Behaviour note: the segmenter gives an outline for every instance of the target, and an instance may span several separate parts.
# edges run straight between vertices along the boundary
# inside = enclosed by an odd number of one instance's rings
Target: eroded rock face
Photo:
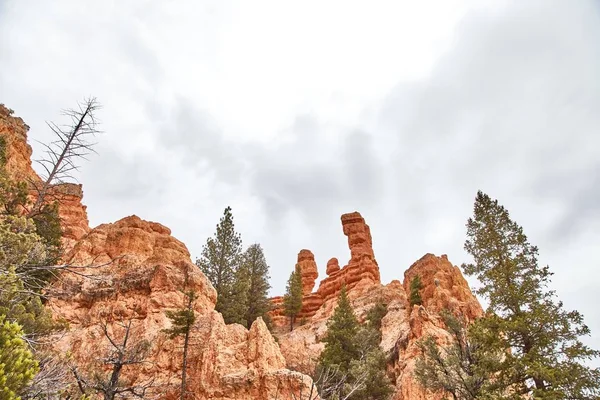
[[[151,345],[148,357],[149,363],[128,367],[123,370],[125,380],[134,384],[143,384],[152,380],[157,387],[152,392],[166,398],[176,398],[181,371],[183,338],[170,339],[161,331],[171,325],[164,311],[182,308],[186,302],[182,290],[193,290],[198,296],[193,307],[197,317],[190,339],[188,377],[188,390],[198,399],[267,399],[290,395],[289,390],[296,390],[311,383],[310,378],[286,369],[284,358],[261,318],[253,323],[249,331],[239,324],[225,325],[222,316],[214,310],[216,291],[197,267],[191,262],[189,253],[185,245],[170,235],[170,230],[160,224],[141,220],[136,216],[131,216],[110,224],[100,225],[78,242],[67,257],[71,264],[88,267],[78,270],[87,277],[76,274],[67,274],[50,289],[54,297],[48,302],[54,316],[68,320],[71,330],[55,344],[59,351],[71,351],[76,364],[82,366],[89,365],[109,344],[99,328],[102,323],[107,323],[108,331],[118,336],[121,323],[131,321],[137,339],[147,340]]]
[[[405,273],[404,283],[395,280],[386,285],[381,285],[378,266],[373,253],[370,229],[360,214],[356,212],[342,215],[342,227],[347,238],[351,254],[349,264],[340,269],[338,260],[333,258],[328,261],[326,271],[328,276],[321,282],[317,291],[304,297],[300,323],[289,333],[289,320],[280,313],[281,309],[276,307],[277,321],[280,326],[278,337],[280,348],[289,368],[309,374],[313,371],[324,345],[321,341],[327,330],[327,322],[334,312],[341,287],[345,284],[348,290],[348,297],[359,320],[363,321],[368,310],[379,302],[386,304],[388,312],[382,321],[382,340],[380,345],[389,357],[388,372],[396,387],[393,400],[407,400],[441,398],[425,392],[414,379],[415,362],[420,355],[417,343],[421,338],[432,335],[440,343],[448,343],[450,339],[439,315],[440,310],[447,309],[471,321],[482,314],[482,308],[471,292],[459,269],[451,264],[445,255],[438,257],[428,253],[411,266]],[[424,305],[411,307],[408,300],[410,282],[416,275],[420,276],[423,286],[420,292]]]
[[[15,180],[27,182],[31,187],[31,196],[33,200],[35,192],[34,187],[41,187],[42,181],[32,167],[32,148],[27,142],[27,135],[29,128],[21,118],[11,116],[13,112],[0,103],[0,134],[6,139],[6,169],[10,177]],[[90,231],[86,208],[82,203],[83,192],[80,184],[66,183],[52,186],[45,199],[49,202],[56,200],[60,202],[59,213],[63,230],[63,246],[69,251],[77,241]]]
[[[317,265],[314,258],[314,254],[310,250],[304,249],[299,252],[298,257],[298,261],[296,265],[300,270],[301,276],[302,277],[303,295],[305,296],[311,293],[314,287],[316,279],[318,276],[318,272]]]
[[[327,277],[321,281],[316,292],[310,293],[309,289],[314,288],[314,280],[318,276],[317,267],[313,253],[308,250],[301,250],[298,256],[298,264],[301,268],[303,279],[303,306],[297,318],[298,322],[302,323],[311,318],[327,303],[337,299],[343,285],[355,292],[367,291],[371,286],[380,284],[379,268],[375,259],[372,247],[372,240],[369,227],[358,212],[341,215],[341,220],[344,234],[348,237],[348,241],[351,257],[347,265],[340,269],[337,258],[330,259],[327,265]],[[271,298],[274,308],[271,315],[276,327],[283,330],[289,323],[283,314],[283,302],[281,297]],[[305,285],[305,276],[307,276]]]

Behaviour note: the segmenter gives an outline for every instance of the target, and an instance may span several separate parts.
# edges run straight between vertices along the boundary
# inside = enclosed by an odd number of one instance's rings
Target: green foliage
[[[382,321],[387,313],[387,305],[380,301],[378,301],[372,308],[367,311],[366,318],[367,326],[371,328],[380,334],[381,334]],[[378,342],[381,341],[381,337],[379,337]]]
[[[8,321],[4,315],[0,315],[0,399],[15,400],[20,399],[19,395],[36,374],[38,370],[38,364],[22,337],[23,333],[21,328],[17,323]]]
[[[196,293],[192,290],[185,292],[186,302],[186,306],[182,309],[175,311],[167,311],[166,314],[172,323],[172,327],[168,329],[162,330],[172,339],[179,336],[184,336],[184,342],[182,364],[182,373],[180,393],[180,399],[182,400],[186,398],[187,392],[187,386],[186,381],[188,354],[190,333],[196,319],[193,307],[193,304],[197,297]]]
[[[165,314],[171,321],[172,327],[170,328],[162,330],[172,339],[176,337],[188,334],[196,319],[194,311],[192,306],[194,301],[197,299],[197,295],[192,291],[185,292],[186,300],[186,305],[184,308],[174,311],[166,311]]]
[[[207,277],[217,292],[217,303],[214,310],[221,312],[226,323],[240,322],[244,320],[245,301],[242,297],[246,287],[246,282],[242,282],[243,278],[243,273],[237,273],[241,263],[242,247],[241,236],[236,232],[231,211],[231,207],[227,207],[216,229],[214,237],[208,238],[200,257],[195,261],[198,266]]]
[[[349,399],[358,400],[385,400],[394,392],[386,373],[386,358],[379,346],[381,339],[381,322],[387,311],[385,304],[379,303],[368,311],[365,324],[361,326],[356,317],[347,296],[345,285],[341,291],[337,306],[333,315],[328,322],[328,330],[323,340],[326,344],[324,349],[320,356],[317,371],[322,371],[326,370],[335,371],[335,376],[329,382],[319,382],[321,394],[325,393],[342,398],[351,394]]]
[[[296,317],[299,313],[302,307],[302,300],[303,296],[301,274],[299,267],[296,267],[294,273],[293,271],[288,280],[284,297],[284,312],[286,316],[290,317],[290,330],[293,330],[293,325]]]
[[[246,327],[250,328],[251,324],[259,317],[263,317],[266,323],[271,321],[267,313],[271,308],[271,304],[268,298],[268,292],[270,288],[269,279],[269,269],[262,248],[259,244],[253,244],[245,251],[241,270],[246,274],[247,278],[243,279],[246,283],[247,293],[246,299],[247,303],[245,314]]]
[[[419,275],[415,275],[415,276],[410,282],[410,295],[409,299],[411,307],[412,306],[417,305],[421,305],[422,303],[422,299],[420,294],[420,290],[421,290],[423,286]]]
[[[66,327],[64,323],[58,322],[53,320],[49,311],[43,305],[39,296],[26,290],[21,280],[12,271],[5,274],[0,274],[0,315],[5,316],[7,320],[17,322],[22,328],[26,336],[30,338],[36,338],[44,336]]]
[[[328,330],[323,340],[326,344],[318,362],[325,367],[334,365],[338,366],[343,371],[347,371],[352,360],[358,359],[359,355],[358,343],[355,339],[359,329],[359,324],[347,296],[346,288],[343,286],[338,300],[338,304],[333,315],[327,323]]]
[[[502,353],[490,351],[480,343],[470,337],[467,325],[465,321],[456,317],[445,309],[441,315],[452,342],[446,346],[438,346],[434,337],[429,336],[418,342],[422,355],[417,359],[415,375],[419,383],[433,392],[450,392],[455,400],[470,400],[484,398],[489,389],[490,377],[487,371],[482,366],[497,362],[501,359]]]
[[[63,327],[62,325],[53,321],[48,310],[43,307],[42,302],[36,291],[46,283],[37,272],[46,259],[48,247],[36,232],[35,225],[32,220],[21,216],[4,216],[0,221],[0,315],[4,315],[10,321],[17,322],[23,329],[26,335],[31,338],[43,336]]]
[[[506,396],[507,387],[515,398],[526,395],[541,399],[584,399],[600,396],[600,370],[587,367],[581,362],[600,356],[599,352],[584,345],[578,337],[591,334],[589,328],[584,324],[582,315],[576,311],[565,311],[561,302],[556,300],[555,292],[548,289],[551,273],[548,266],[540,266],[537,259],[538,249],[530,244],[521,227],[510,218],[508,211],[496,201],[480,191],[477,195],[474,208],[474,216],[468,220],[465,248],[473,257],[474,263],[462,265],[465,274],[476,277],[483,285],[477,292],[489,301],[487,316],[479,320],[470,331],[471,338],[490,351],[507,352],[501,361],[484,365],[489,376],[494,376],[494,383],[490,389],[492,395]]]
[[[0,214],[2,226],[0,234],[4,253],[20,253],[21,261],[12,263],[16,273],[21,277],[26,288],[30,290],[40,291],[52,277],[51,270],[39,267],[56,264],[61,254],[61,239],[62,233],[58,211],[58,203],[43,205],[38,213],[32,218],[22,217],[22,211],[29,207],[28,196],[28,185],[24,182],[16,182],[9,178],[8,174],[4,167],[5,155],[1,158],[4,162],[0,164]],[[35,253],[23,252],[24,248],[31,246],[31,243],[35,243],[37,248]],[[0,259],[0,263],[4,263],[5,271],[12,260]],[[5,138],[1,136],[3,142],[5,145]],[[24,258],[28,262],[22,262]]]
[[[36,228],[36,233],[42,238],[47,249],[47,256],[45,262],[46,265],[53,265],[59,262],[59,260],[62,254],[62,246],[61,239],[63,234],[60,222],[60,217],[58,212],[59,206],[58,201],[51,204],[47,204],[42,206],[39,213],[32,217],[34,223]],[[48,280],[52,277],[48,274],[45,278]]]

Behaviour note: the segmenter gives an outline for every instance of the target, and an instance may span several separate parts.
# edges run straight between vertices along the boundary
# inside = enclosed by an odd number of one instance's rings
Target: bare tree
[[[100,359],[102,364],[112,366],[108,376],[99,372],[92,373],[90,377],[86,376],[78,371],[77,367],[73,366],[71,370],[77,382],[78,387],[82,394],[86,394],[90,391],[103,395],[104,400],[112,400],[129,396],[140,398],[145,398],[147,392],[153,385],[153,380],[140,385],[129,385],[124,383],[121,379],[121,375],[123,368],[132,365],[140,364],[148,362],[146,359],[150,345],[149,341],[133,339],[132,320],[129,320],[127,323],[121,322],[115,324],[123,329],[122,339],[119,340],[110,334],[106,322],[100,325],[104,337],[108,340],[110,347],[106,356]]]
[[[41,143],[46,149],[46,157],[36,161],[41,165],[45,172],[42,177],[42,183],[32,183],[37,193],[36,199],[28,214],[29,218],[40,213],[50,189],[53,185],[63,183],[69,179],[74,179],[71,173],[79,168],[76,162],[79,159],[85,159],[91,153],[96,151],[92,148],[96,144],[89,141],[91,137],[100,132],[97,128],[98,122],[95,113],[101,106],[94,97],[81,101],[76,109],[63,110],[62,114],[70,118],[70,123],[65,125],[59,125],[53,122],[46,122],[58,139],[49,144]]]
[[[362,372],[359,376],[350,376],[349,372],[342,372],[336,367],[320,368],[315,373],[311,383],[310,388],[305,388],[302,384],[296,392],[293,388],[292,378],[288,376],[288,387],[291,389],[289,398],[280,400],[325,400],[331,399],[340,400],[348,400],[356,392],[364,388],[368,375],[366,371]],[[281,380],[278,385],[275,400],[279,400],[279,391],[281,387]]]
[[[72,380],[70,375],[68,366],[66,361],[53,354],[46,352],[42,353],[38,352],[35,357],[39,359],[40,366],[40,370],[33,380],[21,396],[22,400],[45,399],[57,399],[61,398],[61,394],[67,390],[72,386]]]

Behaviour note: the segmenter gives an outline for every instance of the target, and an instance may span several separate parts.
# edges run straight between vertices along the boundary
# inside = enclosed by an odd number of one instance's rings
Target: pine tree
[[[251,324],[259,317],[268,318],[267,312],[271,309],[271,304],[268,298],[268,292],[271,286],[268,281],[269,277],[269,269],[262,249],[259,244],[250,245],[244,254],[243,261],[244,269],[248,275],[248,282],[247,306],[245,318],[247,328],[250,328]]]
[[[19,394],[33,378],[38,370],[38,363],[34,358],[26,343],[22,338],[23,334],[21,328],[17,323],[7,321],[4,315],[0,315],[0,399],[12,400],[16,400],[20,399]]]
[[[236,273],[240,265],[242,250],[241,236],[236,232],[230,206],[224,210],[224,214],[216,228],[215,237],[208,238],[203,248],[201,257],[197,259],[196,263],[207,277],[217,292],[217,303],[214,309],[221,313],[226,323],[239,322],[244,316],[239,314],[244,311],[244,307],[240,307],[239,299],[235,297],[244,291],[234,286],[236,279]]]
[[[361,326],[356,317],[347,296],[346,288],[343,286],[338,300],[338,304],[327,325],[328,329],[323,341],[326,345],[318,361],[317,371],[335,371],[334,378],[323,384],[319,384],[320,394],[325,397],[332,398],[344,398],[356,400],[385,400],[394,392],[386,373],[386,358],[379,346],[381,338],[381,321],[386,312],[386,307],[382,304],[374,306],[367,314],[367,319],[365,324]]]
[[[423,286],[419,275],[416,275],[410,282],[410,297],[409,299],[411,306],[417,305],[421,305],[422,303],[422,299],[420,294],[420,290],[421,290]]]
[[[389,398],[394,391],[394,389],[386,372],[386,356],[380,346],[382,335],[381,330],[382,320],[387,313],[387,306],[379,301],[366,313],[365,323],[359,329],[355,338],[359,351],[359,356],[357,360],[352,360],[349,375],[351,382],[357,383],[361,383],[358,388],[350,397],[350,399],[357,400],[384,400]]]
[[[296,267],[294,273],[293,271],[288,280],[284,297],[284,312],[286,316],[290,317],[290,331],[292,331],[296,316],[298,315],[302,307],[302,300],[303,296],[301,274],[299,267]]]
[[[358,344],[355,339],[359,329],[359,324],[347,296],[346,288],[344,284],[339,297],[338,303],[333,315],[327,323],[327,332],[323,340],[326,344],[324,349],[320,356],[319,362],[322,366],[327,367],[334,365],[338,366],[341,371],[348,371],[352,360],[358,359],[359,355],[359,351]]]
[[[474,263],[461,265],[466,275],[476,277],[483,286],[476,291],[490,302],[487,316],[478,320],[471,330],[472,339],[477,341],[488,349],[506,353],[502,361],[484,366],[494,379],[496,394],[506,395],[506,388],[514,397],[529,396],[542,399],[583,399],[594,398],[600,395],[600,370],[587,367],[581,362],[600,356],[599,352],[584,345],[579,338],[590,333],[589,328],[584,324],[582,315],[576,311],[565,311],[561,302],[556,300],[556,293],[548,288],[552,274],[548,267],[538,265],[538,249],[530,244],[521,227],[511,219],[507,210],[487,195],[478,191],[474,207],[474,217],[468,220],[465,248],[473,257]]]
[[[184,292],[186,300],[186,304],[184,308],[176,311],[167,311],[165,315],[170,319],[172,324],[171,328],[163,330],[171,339],[181,336],[184,336],[182,367],[182,375],[180,393],[180,399],[182,400],[186,398],[187,390],[186,382],[189,340],[191,330],[196,320],[193,305],[197,297],[194,291],[190,291]]]

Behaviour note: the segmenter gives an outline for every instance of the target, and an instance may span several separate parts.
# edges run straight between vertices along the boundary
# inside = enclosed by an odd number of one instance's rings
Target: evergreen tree
[[[236,279],[236,274],[240,265],[242,250],[241,236],[236,232],[231,211],[231,207],[227,207],[216,229],[214,237],[208,238],[203,248],[201,257],[197,259],[196,263],[207,277],[217,292],[217,303],[214,309],[221,313],[226,323],[239,322],[243,317],[244,307],[239,305],[240,297],[244,290],[234,286]]]
[[[380,346],[382,336],[381,332],[382,320],[385,316],[387,312],[387,306],[379,301],[367,313],[364,325],[360,326],[355,341],[359,350],[359,359],[351,361],[350,374],[351,382],[362,382],[350,398],[354,400],[384,400],[389,398],[394,391],[394,389],[386,372],[386,356]]]
[[[288,280],[284,297],[284,312],[286,316],[290,317],[290,331],[292,331],[296,316],[298,315],[302,307],[302,300],[303,296],[301,274],[299,267],[296,266],[295,271],[290,276]]]
[[[319,362],[322,366],[327,367],[334,365],[338,366],[342,372],[348,371],[351,361],[359,358],[359,351],[358,344],[355,339],[359,329],[359,324],[347,296],[346,288],[344,284],[339,297],[338,303],[333,315],[327,323],[327,332],[323,340],[326,344],[324,349],[320,356]]]
[[[409,299],[411,306],[417,305],[421,305],[422,303],[422,299],[420,294],[420,290],[421,290],[423,286],[419,275],[415,275],[415,276],[410,282],[410,297]]]
[[[323,375],[320,371],[335,371],[335,377],[327,382],[319,384],[320,394],[330,398],[344,398],[356,400],[385,400],[394,392],[386,373],[386,359],[385,355],[379,346],[381,338],[381,321],[386,312],[386,307],[382,304],[375,305],[367,314],[366,323],[361,326],[356,317],[347,296],[345,285],[340,294],[337,306],[327,325],[328,329],[324,339],[325,347],[320,356],[317,369],[319,375]]]
[[[269,279],[269,269],[262,249],[259,244],[250,245],[244,254],[243,261],[244,269],[248,276],[247,308],[245,318],[247,328],[250,328],[251,324],[259,317],[263,317],[267,322],[268,318],[268,313],[271,307],[268,297],[268,292],[270,288]]]
[[[530,244],[521,227],[511,219],[507,210],[487,195],[478,191],[474,207],[474,217],[468,220],[465,248],[473,257],[474,263],[461,265],[466,275],[476,277],[483,286],[476,292],[490,301],[487,316],[478,320],[471,330],[472,338],[488,349],[506,353],[501,361],[485,365],[494,382],[493,393],[506,396],[507,387],[513,397],[531,396],[537,399],[588,399],[600,396],[600,370],[587,367],[581,362],[600,356],[599,352],[584,345],[579,338],[590,333],[589,328],[584,324],[582,315],[576,311],[565,311],[561,302],[556,300],[555,292],[548,289],[551,273],[548,266],[540,266],[537,259],[538,249]]]
[[[5,315],[0,315],[0,399],[12,400],[16,400],[20,399],[19,395],[33,378],[38,370],[38,364],[22,337],[23,333],[20,326],[16,323],[7,321]]]
[[[197,297],[194,291],[185,291],[186,304],[184,308],[176,311],[167,311],[165,315],[170,319],[172,324],[171,328],[162,330],[172,339],[183,335],[184,339],[182,365],[182,375],[180,393],[180,399],[185,400],[187,393],[187,383],[186,383],[189,340],[190,332],[196,320],[193,304]]]

